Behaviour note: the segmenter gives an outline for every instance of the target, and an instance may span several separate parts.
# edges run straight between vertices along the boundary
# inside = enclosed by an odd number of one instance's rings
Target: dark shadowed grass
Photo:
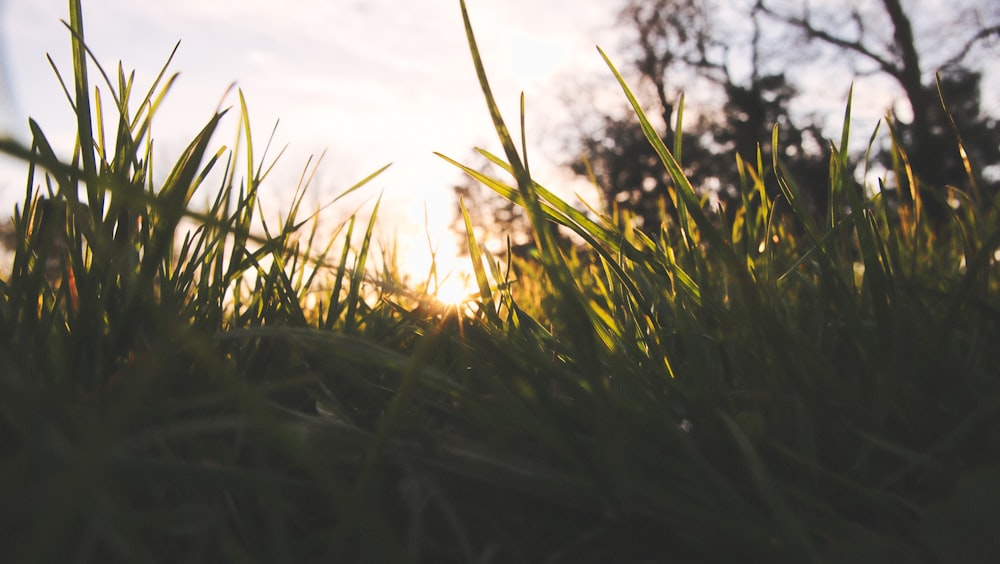
[[[232,149],[213,144],[225,110],[212,115],[162,181],[153,172],[150,122],[173,80],[164,72],[142,95],[121,68],[112,78],[87,56],[79,2],[70,2],[74,83],[66,85],[81,140],[70,159],[62,160],[33,123],[33,147],[3,146],[28,163],[25,199],[13,216],[18,243],[11,273],[0,285],[0,556],[3,562],[349,561],[372,562],[863,562],[868,561],[989,562],[1000,553],[991,525],[1000,519],[998,302],[997,203],[955,190],[952,220],[935,232],[920,220],[921,192],[889,202],[890,191],[865,192],[852,181],[850,104],[830,164],[829,209],[818,218],[801,205],[800,188],[778,162],[740,161],[742,203],[737,210],[709,210],[678,166],[679,140],[660,140],[612,63],[604,56],[673,181],[676,217],[655,237],[620,227],[630,222],[576,210],[531,178],[523,138],[516,142],[497,109],[463,4],[471,53],[505,157],[485,153],[505,173],[494,177],[450,161],[529,212],[537,245],[536,260],[487,256],[467,220],[467,240],[480,295],[466,309],[437,304],[425,289],[403,288],[392,261],[369,257],[374,222],[347,221],[328,237],[312,216],[302,219],[303,182],[283,220],[271,224],[258,201],[271,161],[256,152],[247,109],[240,95],[238,135]],[[195,191],[214,193],[203,212],[190,207]],[[568,245],[556,236],[555,224],[584,243]],[[905,153],[897,147],[898,176],[907,174]]]

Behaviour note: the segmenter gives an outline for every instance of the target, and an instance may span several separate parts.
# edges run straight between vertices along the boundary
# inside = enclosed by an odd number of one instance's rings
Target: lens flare
[[[430,292],[433,296],[435,300],[444,305],[451,306],[459,306],[464,305],[478,296],[478,290],[476,286],[474,278],[470,273],[463,271],[453,271],[449,275],[442,279],[439,284],[430,288]]]

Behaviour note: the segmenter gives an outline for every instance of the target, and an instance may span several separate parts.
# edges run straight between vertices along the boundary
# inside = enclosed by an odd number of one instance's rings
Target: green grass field
[[[800,188],[776,162],[738,162],[743,206],[724,215],[707,208],[616,72],[674,184],[678,215],[657,239],[617,227],[617,219],[579,212],[530,178],[522,139],[514,139],[496,108],[466,13],[471,54],[505,154],[488,156],[505,174],[467,173],[524,207],[535,231],[537,260],[488,257],[471,234],[467,238],[480,294],[462,308],[438,303],[425,287],[402,287],[400,272],[368,251],[375,222],[348,220],[329,238],[299,207],[306,186],[277,223],[257,203],[270,163],[252,143],[249,117],[240,97],[241,133],[229,149],[216,143],[221,112],[207,123],[162,181],[154,177],[149,127],[173,80],[165,71],[151,86],[133,84],[131,74],[106,72],[87,54],[78,1],[70,3],[74,66],[63,82],[77,116],[80,142],[70,162],[60,161],[34,122],[32,148],[4,141],[3,150],[26,161],[26,193],[13,218],[17,245],[10,274],[0,284],[0,561],[7,563],[84,562],[997,562],[1000,552],[1000,285],[998,204],[973,193],[951,192],[950,220],[932,229],[920,216],[921,191],[897,202],[856,190],[849,148],[850,100],[830,164],[829,209],[820,218],[803,208]],[[552,221],[583,243],[569,250],[553,236]],[[207,210],[191,206],[195,191],[214,194]],[[899,148],[895,175],[907,175],[906,154]]]

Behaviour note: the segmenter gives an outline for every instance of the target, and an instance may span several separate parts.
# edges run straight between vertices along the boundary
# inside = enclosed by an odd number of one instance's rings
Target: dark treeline
[[[858,77],[878,76],[890,79],[908,116],[896,116],[889,107],[882,133],[893,135],[906,152],[905,162],[883,142],[875,145],[871,164],[884,168],[887,196],[909,202],[915,189],[920,193],[923,216],[932,227],[947,219],[948,189],[957,189],[974,199],[993,199],[1000,188],[1000,125],[982,107],[981,85],[986,62],[1000,40],[1000,8],[983,0],[958,0],[945,15],[902,0],[857,0],[846,5],[822,7],[806,1],[626,0],[618,12],[625,60],[618,62],[644,96],[648,115],[657,116],[666,145],[674,148],[684,89],[699,85],[698,95],[687,98],[679,158],[690,181],[716,205],[733,209],[740,183],[736,155],[755,166],[759,147],[766,170],[772,166],[771,128],[778,126],[779,159],[787,177],[797,183],[817,214],[826,208],[829,179],[830,141],[823,136],[823,125],[831,118],[809,104],[818,88],[847,91],[849,84],[815,84],[817,69],[846,70]],[[594,179],[606,212],[626,211],[643,231],[654,233],[673,216],[670,180],[630,111],[600,115],[573,129],[568,142],[573,156],[568,164],[576,173]],[[523,222],[500,204],[490,203],[484,194],[469,194],[469,187],[456,189],[488,215],[494,206],[501,206],[493,222],[498,232],[523,232]],[[717,106],[707,106],[701,97],[707,91]],[[957,140],[961,139],[969,159],[963,159]],[[908,164],[916,185],[911,186],[905,170]]]

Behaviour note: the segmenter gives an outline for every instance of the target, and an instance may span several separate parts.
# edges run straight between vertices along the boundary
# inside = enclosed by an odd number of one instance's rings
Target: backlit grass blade
[[[155,79],[154,79],[144,97],[139,109],[130,125],[130,129],[135,132],[135,141],[138,142],[145,138],[151,126],[153,117],[178,77],[177,73],[172,74],[164,81],[168,69],[180,46],[180,42],[177,42],[168,56]]]
[[[847,151],[850,135],[850,125],[853,91],[849,93],[846,106],[840,147],[835,149],[831,158],[832,166],[831,183],[839,188],[835,192],[845,194],[855,220],[854,225],[857,234],[865,269],[865,280],[869,288],[883,344],[888,347],[890,343],[890,320],[889,305],[891,301],[891,287],[888,280],[889,275],[887,271],[889,264],[881,260],[884,255],[878,251],[882,237],[873,224],[871,213],[866,207],[860,189],[856,188],[848,173],[848,156]]]
[[[216,114],[190,144],[164,183],[160,193],[156,197],[156,221],[149,246],[142,258],[140,269],[139,293],[148,291],[154,277],[172,245],[177,225],[184,213],[196,187],[199,174],[203,177],[207,170],[200,170],[201,162],[207,151],[210,140],[223,114]],[[214,164],[216,156],[209,162]],[[131,298],[138,298],[137,294]]]
[[[362,293],[362,286],[366,273],[366,267],[372,235],[374,231],[376,218],[381,200],[381,195],[376,202],[371,214],[361,245],[357,253],[353,269],[350,276],[350,283],[346,299],[347,303],[344,322],[344,331],[349,334],[356,333],[360,321],[357,317],[359,305],[364,304],[364,297]]]
[[[527,192],[523,194],[526,200],[533,200],[528,180],[527,173],[503,119],[491,89],[472,28],[465,1],[461,0],[461,10],[467,38],[479,84],[486,100],[486,104],[498,136],[519,186],[523,185]]]
[[[341,299],[341,293],[347,274],[347,264],[351,246],[353,230],[356,221],[355,216],[351,216],[346,223],[346,230],[339,260],[334,277],[334,283],[329,300],[327,318],[324,325],[326,329],[332,329],[335,323],[339,318],[341,312],[345,309],[346,305]]]
[[[625,284],[636,299],[640,299],[640,294],[628,275],[618,265],[614,255],[624,251],[627,256],[634,256],[635,252],[613,229],[599,225],[584,214],[539,184],[534,183],[535,190],[541,199],[539,202],[546,217],[570,229],[586,241],[588,245],[612,265],[623,284]],[[523,200],[519,192],[496,179],[436,152],[436,155],[459,168],[464,172],[510,201],[523,206]],[[487,151],[481,149],[477,151],[509,172],[511,167]]]
[[[70,0],[69,6],[70,16],[70,26],[73,37],[72,44],[72,51],[74,75],[74,95],[79,147],[85,178],[90,179],[95,177],[97,168],[92,141],[93,137],[90,92],[87,67],[87,60],[84,36],[84,29],[82,8],[80,0]],[[95,183],[87,182],[88,201],[93,205],[97,205],[101,199],[99,190]]]
[[[65,192],[67,200],[71,202],[78,202],[78,195],[69,189],[69,175],[76,170],[64,165],[60,162],[40,126],[33,119],[29,119],[29,128],[32,134],[32,151],[24,157],[33,165],[37,163],[48,169],[55,178],[61,190]]]
[[[740,261],[733,251],[731,245],[715,226],[709,220],[701,208],[701,202],[679,165],[666,147],[622,76],[604,51],[598,48],[601,55],[618,81],[640,122],[644,134],[666,168],[672,179],[675,187],[688,212],[702,235],[706,237],[711,248],[719,255],[738,281],[744,298],[753,310],[759,310],[760,306],[752,274],[747,269],[746,264]]]
[[[503,147],[527,212],[542,263],[546,273],[558,294],[557,307],[562,311],[567,323],[574,328],[573,334],[566,336],[573,341],[582,366],[597,366],[596,353],[598,349],[594,340],[592,321],[576,283],[566,265],[560,249],[556,242],[554,227],[545,217],[535,186],[519,156],[515,145],[507,129],[491,90],[474,36],[465,2],[461,0],[461,7],[467,38],[476,73],[499,139]],[[593,373],[587,377],[599,377]]]
[[[245,97],[242,90],[238,90],[238,94],[240,105],[240,115],[239,113],[241,127],[245,140],[246,164],[245,162],[246,170],[245,179],[254,186],[258,185],[257,177],[254,173],[255,160],[254,159],[254,144],[252,135],[248,109]]]
[[[683,127],[684,123],[683,119],[685,106],[685,95],[682,93],[677,104],[676,115],[676,121],[674,135],[674,155],[678,163],[682,163],[683,133]]]
[[[496,311],[493,293],[487,275],[483,266],[483,257],[474,234],[474,229],[465,204],[464,199],[460,198],[459,204],[466,230],[467,246],[480,294],[480,304],[482,304],[484,313],[490,322],[499,325],[499,318]]]
[[[780,152],[779,131],[776,124],[772,129],[771,143],[772,165],[781,192],[791,207],[797,220],[801,222],[804,229],[813,243],[817,243],[821,237],[819,228],[805,204],[798,186],[787,172],[779,158]],[[817,247],[821,253],[826,253],[822,247]],[[831,156],[831,171],[833,166],[833,160]]]
[[[543,262],[547,267],[548,273],[557,285],[566,285],[565,289],[570,290],[564,275],[559,252],[541,206],[532,181],[504,121],[492,92],[474,35],[465,2],[461,0],[460,4],[468,42],[476,73],[496,131],[521,194]]]
[[[560,198],[540,184],[534,182],[534,187],[546,215],[561,224],[572,229],[582,236],[586,233],[603,244],[617,251],[620,235],[616,230],[605,227],[595,222],[582,212]],[[504,186],[497,186],[498,182],[487,182],[486,184],[506,198],[517,203],[521,202],[517,192]],[[508,172],[512,173],[511,167],[496,156],[482,149],[477,149],[477,153],[482,155]],[[464,170],[468,169],[459,165]]]
[[[891,154],[893,161],[893,170],[896,177],[901,182],[905,181],[909,199],[908,203],[911,210],[911,218],[904,224],[909,226],[915,241],[920,234],[923,216],[923,198],[921,189],[920,180],[916,175],[910,162],[909,156],[903,144],[901,135],[890,116],[885,120],[890,133],[891,147]]]
[[[942,90],[940,75],[938,75],[936,82],[937,89],[944,113],[948,120],[956,139],[957,147],[966,176],[970,184],[973,195],[976,202],[983,202],[983,195],[964,141],[953,114],[946,102]]]

